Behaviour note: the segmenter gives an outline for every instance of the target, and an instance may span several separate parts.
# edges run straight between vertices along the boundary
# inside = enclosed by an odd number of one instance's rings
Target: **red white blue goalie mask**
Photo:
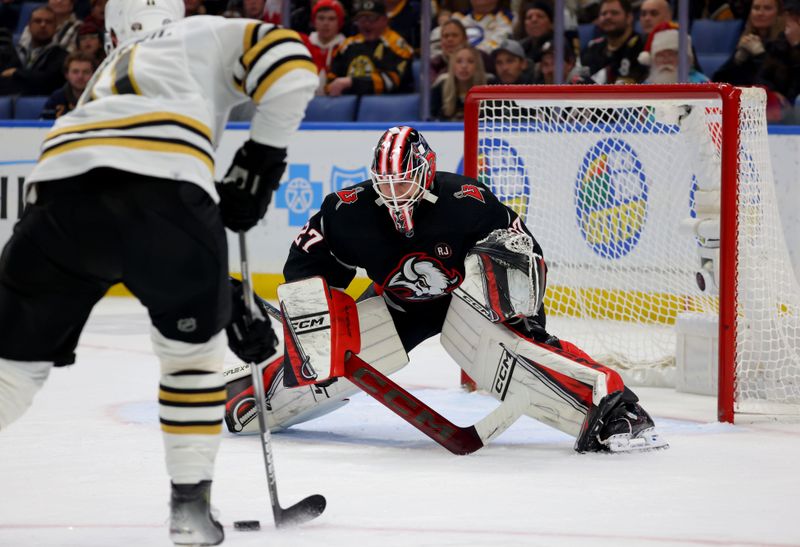
[[[413,128],[406,126],[389,128],[381,137],[375,150],[370,172],[373,187],[379,196],[380,200],[387,208],[397,230],[410,238],[413,234],[413,212],[420,200],[433,197],[429,194],[435,175],[436,155],[421,134]]]

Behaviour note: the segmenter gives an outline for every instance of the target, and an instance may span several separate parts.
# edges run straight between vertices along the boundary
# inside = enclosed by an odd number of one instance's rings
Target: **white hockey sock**
[[[32,403],[33,398],[47,378],[52,367],[52,362],[25,362],[8,360],[0,358],[0,430],[4,429],[22,415]]]
[[[222,373],[189,371],[184,373],[162,375],[159,393],[159,413],[166,451],[167,471],[175,484],[190,484],[212,479],[214,462],[219,446],[226,394]]]
[[[225,348],[224,332],[219,333],[203,344],[190,344],[166,339],[154,330],[152,334],[154,346],[161,360],[162,374],[159,389],[159,414],[164,440],[168,473],[174,484],[193,484],[200,481],[213,479],[214,462],[219,447],[226,396],[225,384],[222,373],[222,364]]]

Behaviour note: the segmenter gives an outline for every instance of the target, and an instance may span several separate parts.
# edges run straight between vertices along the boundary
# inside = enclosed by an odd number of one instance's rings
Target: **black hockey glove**
[[[222,181],[215,184],[220,198],[220,209],[224,225],[234,231],[246,231],[253,227],[265,214],[273,193],[278,187],[286,166],[286,149],[261,144],[249,139],[237,152],[229,169]]]
[[[242,283],[236,279],[230,278],[232,289],[232,319],[226,328],[229,349],[243,361],[247,363],[260,363],[265,361],[275,354],[278,340],[270,322],[265,302],[253,291],[254,301],[262,313],[264,320],[254,318],[248,322],[248,311],[245,304]]]

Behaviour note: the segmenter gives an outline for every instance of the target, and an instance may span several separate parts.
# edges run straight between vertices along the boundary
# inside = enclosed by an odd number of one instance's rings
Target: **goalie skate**
[[[608,417],[607,422],[602,428],[596,439],[598,446],[590,448],[589,451],[609,451],[613,453],[643,451],[669,447],[668,443],[657,431],[652,420],[645,410],[638,403],[623,403],[613,409]]]

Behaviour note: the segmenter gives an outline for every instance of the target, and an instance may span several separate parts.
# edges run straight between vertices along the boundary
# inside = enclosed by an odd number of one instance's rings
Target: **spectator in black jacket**
[[[496,83],[499,84],[511,85],[530,84],[534,83],[534,76],[530,61],[527,58],[521,45],[514,40],[506,39],[492,53],[497,79]]]
[[[55,16],[50,7],[44,6],[33,11],[28,26],[31,37],[30,48],[19,48],[20,66],[7,68],[0,72],[0,95],[16,94],[29,95],[49,95],[64,83],[63,66],[67,54],[66,50],[52,42],[56,31]]]
[[[86,87],[97,66],[94,57],[82,52],[76,52],[68,56],[65,62],[64,71],[66,82],[62,87],[51,94],[44,106],[42,114],[42,119],[55,119],[69,112],[75,108],[79,99]]]
[[[638,57],[644,46],[644,42],[640,36],[634,32],[632,8],[630,0],[601,0],[600,14],[597,25],[604,35],[591,41],[581,53],[581,64],[587,68],[592,80],[599,84],[628,83],[640,83],[647,77],[647,69],[638,62]]]
[[[793,105],[800,94],[800,0],[793,0],[785,5],[784,38],[776,42],[768,52],[756,79],[755,84],[765,86],[774,97],[772,102],[780,107],[780,112],[774,112],[770,121],[780,121],[786,123],[800,123],[800,119],[793,119]]]
[[[21,64],[15,47],[14,46],[11,32],[4,28],[0,28],[0,72],[8,68],[17,67]]]
[[[743,86],[755,84],[757,76],[760,72],[763,64],[771,50],[785,46],[780,42],[785,42],[783,35],[784,26],[781,0],[754,0],[746,23],[734,53],[726,62],[713,76],[714,81],[730,83]]]
[[[527,57],[534,63],[540,62],[542,46],[553,38],[553,9],[548,1],[542,0],[537,1],[526,5],[524,12],[524,21],[520,24],[524,30],[523,35],[520,40],[520,44],[523,48]]]

